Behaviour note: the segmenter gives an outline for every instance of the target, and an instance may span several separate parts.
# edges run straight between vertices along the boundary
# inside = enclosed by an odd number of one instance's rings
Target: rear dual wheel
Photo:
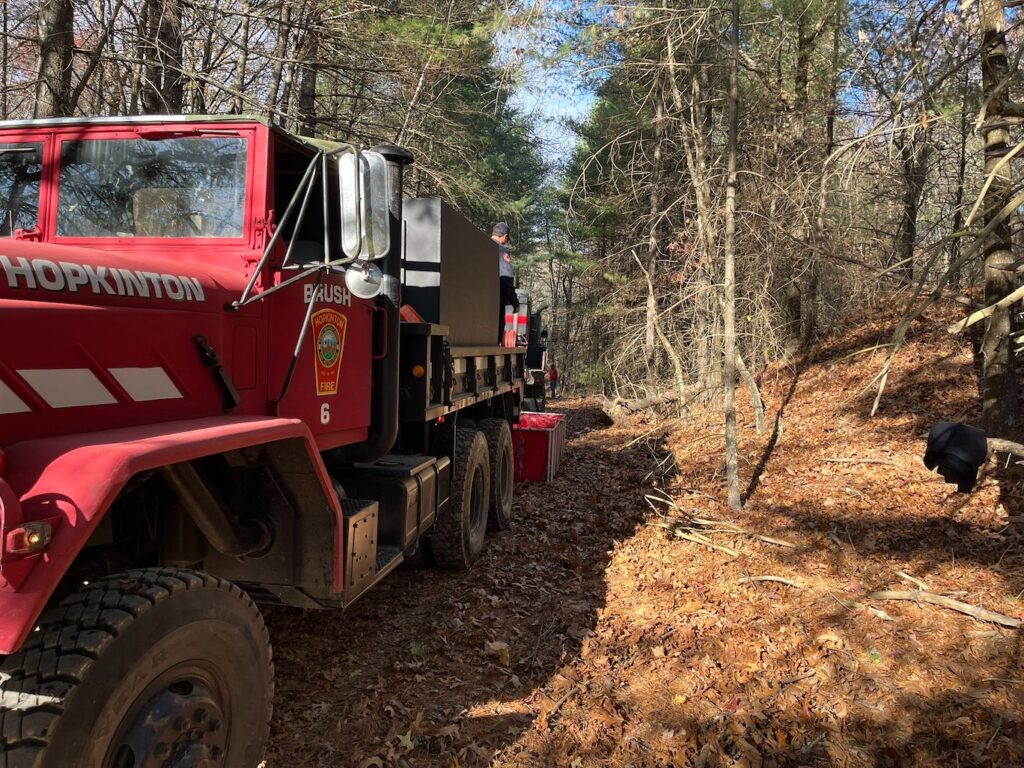
[[[453,456],[450,501],[440,510],[430,538],[431,553],[437,565],[452,570],[468,569],[479,557],[483,550],[487,527],[490,498],[490,466],[487,441],[483,432],[470,425],[457,428]]]
[[[490,487],[490,500],[488,522],[488,531],[503,531],[511,528],[514,484],[514,457],[511,430],[507,420],[495,418],[481,421],[479,426],[487,441],[491,472]]]
[[[46,613],[22,649],[0,662],[0,768],[251,768],[259,763],[268,734],[273,694],[273,673],[269,640],[262,618],[251,599],[234,584],[208,575],[179,569],[163,568],[133,571],[99,580]]]

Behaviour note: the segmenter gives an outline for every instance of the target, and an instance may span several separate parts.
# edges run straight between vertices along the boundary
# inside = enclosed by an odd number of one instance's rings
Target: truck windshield
[[[42,170],[42,143],[0,143],[0,210],[4,218],[0,222],[0,236],[10,237],[19,229],[32,229],[37,226],[38,220],[40,185]]]
[[[243,234],[247,157],[247,139],[232,137],[191,137],[187,138],[74,140],[62,142],[57,217],[57,235],[66,237],[237,238]]]

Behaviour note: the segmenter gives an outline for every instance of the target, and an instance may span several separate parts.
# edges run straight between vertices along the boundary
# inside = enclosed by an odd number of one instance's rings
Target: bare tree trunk
[[[904,185],[900,227],[898,231],[896,254],[896,273],[908,282],[913,281],[914,271],[914,253],[918,236],[918,215],[926,181],[929,156],[929,138],[925,128],[920,135],[915,131],[909,135],[901,134],[898,141],[901,160],[901,171]]]
[[[561,297],[562,271],[562,265],[559,260],[557,274],[555,269],[556,255],[552,236],[550,216],[550,209],[546,209],[544,221],[545,225],[545,237],[548,254],[547,262],[548,282],[548,289],[551,301],[549,325],[553,328],[558,327],[559,312]],[[549,357],[553,363],[560,359],[557,353],[559,349],[559,343],[549,339]]]
[[[794,238],[803,244],[803,253],[798,262],[798,271],[790,285],[800,291],[800,309],[799,336],[787,338],[787,350],[807,349],[815,335],[817,326],[818,270],[816,260],[816,247],[814,227],[802,221],[795,229]],[[806,11],[799,16],[797,30],[797,46],[794,79],[795,103],[791,120],[794,149],[797,154],[797,167],[809,167],[813,160],[805,150],[809,105],[809,90],[811,62],[816,42],[824,26],[824,15],[815,28],[808,31]],[[834,126],[826,124],[826,130],[834,130]]]
[[[86,66],[69,98],[70,111],[74,111],[85,89],[88,85],[94,74],[100,67],[104,49],[111,35],[124,0],[116,0],[109,17],[109,21],[105,21],[105,5],[102,1],[97,4],[97,19],[102,25],[102,31],[89,55]],[[100,97],[102,96],[103,85],[102,80],[95,89]],[[97,107],[96,112],[100,112]]]
[[[279,20],[274,52],[274,57],[267,97],[267,114],[272,117],[278,106],[284,68],[284,61],[287,54],[290,31],[291,8],[289,0],[285,0],[281,5],[280,10]]]
[[[964,227],[964,187],[966,172],[968,129],[968,99],[970,79],[970,69],[964,66],[964,72],[961,108],[959,126],[959,144],[952,229],[955,233]],[[960,258],[962,237],[954,237],[951,242],[948,256],[950,264],[954,263]],[[959,288],[961,284],[961,273],[959,267],[951,277],[951,283],[955,288]]]
[[[146,114],[166,113],[161,94],[162,83],[160,76],[158,42],[158,34],[161,12],[159,0],[147,0],[143,6],[142,33],[143,37],[139,47],[142,63],[140,100],[142,112]]]
[[[787,357],[792,358],[798,355],[800,349],[801,331],[802,296],[801,288],[797,279],[793,279],[785,286],[782,304],[785,321],[783,331],[785,335],[785,352]]]
[[[992,305],[1015,289],[1010,218],[1000,216],[1000,210],[1011,202],[1013,182],[1011,165],[1000,162],[1009,149],[1009,132],[1005,122],[998,119],[1006,114],[1006,103],[1009,99],[1008,83],[1010,74],[1006,41],[1006,12],[1001,0],[979,0],[983,84],[986,107],[986,120],[982,127],[985,151],[983,169],[992,182],[983,205],[983,220],[986,226],[993,226],[985,242],[985,304]],[[987,321],[981,348],[983,359],[983,422],[990,435],[1004,436],[1012,429],[1019,415],[1014,352],[1011,342],[1012,314],[1010,307],[995,311]]]
[[[831,77],[829,84],[829,98],[828,111],[826,119],[826,143],[824,156],[828,159],[835,147],[835,119],[839,107],[838,102],[839,79],[840,73],[840,31],[841,25],[837,19],[834,25],[833,34],[833,42],[831,66],[832,66]]]
[[[201,61],[201,73],[209,73],[212,68],[214,39],[216,31],[211,24],[203,42]],[[202,82],[194,82],[191,89],[193,108],[197,113],[204,113],[208,112],[207,85]],[[237,93],[235,98],[241,98]]]
[[[817,299],[819,282],[818,269],[813,250],[808,256],[800,281],[801,314],[800,319],[800,347],[806,350],[811,345],[817,330]]]
[[[297,62],[293,61],[286,65],[283,82],[282,92],[280,100],[280,110],[287,115],[283,118],[282,127],[292,130],[295,122],[293,110],[292,98],[293,86],[298,68]]]
[[[671,363],[680,406],[681,408],[685,402],[686,391],[685,370],[680,356],[667,336],[664,330],[662,320],[659,314],[655,312],[650,321],[666,355]],[[647,282],[649,295],[655,293],[651,274],[634,251],[633,256],[642,270]]]
[[[38,10],[39,49],[38,66],[38,78],[35,96],[34,117],[65,117],[70,114],[70,100],[74,37],[74,12],[71,0],[40,0]]]
[[[654,122],[655,138],[650,194],[650,217],[647,228],[647,248],[645,272],[647,287],[644,350],[648,379],[652,384],[657,378],[658,366],[657,342],[658,305],[655,286],[658,264],[658,225],[661,207],[660,168],[662,159],[665,128],[663,100],[659,92],[655,97],[656,101]],[[657,80],[659,85],[661,81],[660,75]]]
[[[299,86],[297,110],[298,122],[297,130],[301,135],[314,136],[317,128],[316,97],[316,88],[318,72],[318,66],[316,62],[316,51],[315,36],[310,28],[306,33],[306,37],[299,58],[301,62],[301,74]]]
[[[670,33],[666,40],[669,68],[670,90],[676,110],[682,117],[681,143],[694,194],[700,243],[694,246],[698,252],[703,250],[703,255],[696,268],[696,296],[707,298],[712,292],[709,270],[702,265],[716,261],[718,243],[716,234],[705,148],[706,134],[698,128],[697,119],[701,106],[701,72],[695,67],[690,69],[690,101],[685,104],[677,81],[675,51],[672,37]],[[697,360],[698,378],[708,391],[716,386],[718,354],[715,337],[709,315],[714,313],[714,302],[704,301],[704,307],[711,311],[696,311],[692,331]]]
[[[395,140],[395,144],[402,145],[404,141],[414,112],[418,105],[425,86],[429,69],[433,61],[433,54],[430,54],[427,59],[421,72],[412,96],[408,104],[402,126],[397,135]]]
[[[182,38],[181,34],[182,12],[181,0],[147,0],[143,10],[144,17],[143,26],[144,41],[140,48],[140,55],[144,62],[141,100],[143,112],[149,114],[181,113],[183,107],[184,79],[182,72]]]
[[[183,41],[181,31],[183,9],[181,0],[163,0],[163,17],[160,29],[159,45],[161,50],[162,89],[168,113],[179,113],[183,111],[184,91],[183,58]]]
[[[232,102],[231,111],[236,114],[242,113],[246,108],[242,96],[245,90],[246,72],[249,50],[249,36],[251,4],[249,0],[244,0],[242,6],[242,18],[239,29],[239,44],[240,48],[238,60],[236,64],[235,81],[235,89],[237,93]]]
[[[735,285],[736,198],[737,186],[738,103],[739,29],[739,0],[732,0],[731,11],[732,18],[727,127],[727,182],[725,206],[724,267],[724,303],[723,312],[724,334],[724,359],[723,372],[725,396],[726,468],[729,507],[739,511],[742,506],[738,468],[738,452],[736,406],[736,367],[737,347],[735,313],[736,306]]]
[[[793,134],[795,143],[799,147],[803,142],[806,132],[807,115],[809,96],[810,64],[811,56],[816,36],[807,33],[807,11],[799,15],[797,26],[797,39],[796,66],[794,76],[795,104],[793,112]]]

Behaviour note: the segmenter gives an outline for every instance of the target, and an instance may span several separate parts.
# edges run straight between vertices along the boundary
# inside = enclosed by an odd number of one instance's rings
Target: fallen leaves
[[[593,403],[569,403],[570,438],[562,473],[550,484],[516,488],[521,511],[515,531],[491,539],[488,556],[467,575],[401,569],[345,615],[277,613],[268,617],[280,678],[269,767],[450,768],[746,766],[1024,765],[1024,693],[1015,632],[922,601],[878,602],[870,594],[913,579],[945,597],[1012,617],[1022,613],[1013,598],[1024,589],[1024,547],[1006,523],[1023,507],[987,470],[974,497],[956,496],[918,465],[922,436],[933,417],[970,418],[977,400],[969,347],[940,365],[951,349],[921,326],[897,361],[877,419],[864,419],[871,396],[860,394],[876,370],[868,355],[848,359],[828,370],[813,362],[794,376],[784,367],[765,371],[761,388],[771,415],[785,402],[785,430],[769,451],[769,435],[741,432],[747,483],[762,459],[766,472],[739,517],[723,508],[719,412],[695,413],[674,432],[608,428]],[[827,362],[886,338],[889,325],[874,319],[819,346],[816,355]],[[681,467],[681,476],[651,471],[655,464]]]

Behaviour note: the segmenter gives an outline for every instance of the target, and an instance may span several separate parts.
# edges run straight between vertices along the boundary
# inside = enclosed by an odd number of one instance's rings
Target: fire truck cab
[[[511,432],[523,394],[525,349],[498,346],[496,245],[440,200],[403,201],[403,172],[412,155],[390,144],[369,150],[289,134],[255,117],[160,117],[0,122],[0,480],[0,768],[126,768],[146,766],[256,766],[267,734],[272,696],[271,647],[256,603],[343,609],[412,555],[448,568],[468,568],[482,553],[486,535],[511,523],[513,462]]]

